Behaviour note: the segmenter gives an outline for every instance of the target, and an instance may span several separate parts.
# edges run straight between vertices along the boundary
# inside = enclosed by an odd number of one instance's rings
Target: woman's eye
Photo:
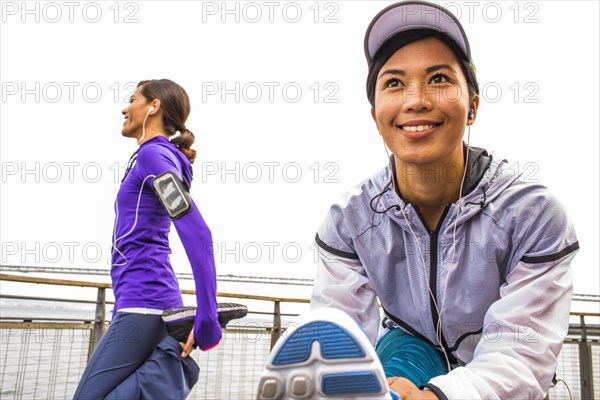
[[[384,87],[387,88],[391,88],[400,87],[402,83],[399,79],[395,78],[388,79],[385,83]]]
[[[447,76],[443,74],[436,74],[431,78],[431,82],[436,84],[449,82],[449,80]]]

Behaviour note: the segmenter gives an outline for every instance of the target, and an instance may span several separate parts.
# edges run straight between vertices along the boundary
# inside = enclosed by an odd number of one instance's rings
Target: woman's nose
[[[410,82],[407,86],[406,90],[403,91],[403,100],[405,111],[417,111],[430,110],[432,105],[432,104],[429,98],[429,94],[426,92],[425,85],[422,85],[415,82]]]

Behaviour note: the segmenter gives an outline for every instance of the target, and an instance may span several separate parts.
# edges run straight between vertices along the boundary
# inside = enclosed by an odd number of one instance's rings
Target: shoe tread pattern
[[[353,394],[353,395],[360,394],[379,393],[382,389],[377,376],[373,371],[354,371],[352,372],[348,372],[323,375],[321,379],[321,389],[324,394],[328,396],[335,396]]]
[[[349,334],[341,327],[333,323],[325,321],[313,321],[303,326],[294,332],[287,340],[285,344],[279,351],[272,361],[273,365],[285,365],[305,362],[309,359],[313,342],[318,340],[321,350],[321,356],[325,359],[359,358],[365,357],[366,353],[360,344]]]

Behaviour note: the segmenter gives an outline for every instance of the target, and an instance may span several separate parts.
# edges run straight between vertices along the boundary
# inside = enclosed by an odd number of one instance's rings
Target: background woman
[[[113,318],[108,330],[102,338],[87,366],[74,397],[80,399],[127,398],[159,398],[180,399],[186,397],[198,378],[199,368],[188,355],[195,343],[204,351],[218,345],[222,334],[217,315],[216,290],[216,275],[210,231],[189,194],[193,171],[191,165],[197,152],[190,148],[194,141],[194,135],[184,126],[190,112],[190,101],[184,89],[173,81],[163,79],[140,82],[128,105],[122,112],[124,116],[122,135],[137,140],[139,147],[132,156],[115,201],[115,218],[111,274],[115,299]],[[170,250],[168,236],[173,221],[192,267],[196,288],[197,310],[184,307],[177,280],[169,261]],[[163,322],[163,311],[170,309],[167,313]],[[169,141],[177,132],[181,133]]]

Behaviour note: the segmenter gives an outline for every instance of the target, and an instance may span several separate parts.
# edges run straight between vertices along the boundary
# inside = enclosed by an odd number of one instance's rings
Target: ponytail
[[[190,148],[195,143],[195,135],[189,130],[184,126],[177,129],[180,131],[180,134],[169,141],[176,146],[188,159],[190,163],[194,163],[197,154],[196,150]]]

